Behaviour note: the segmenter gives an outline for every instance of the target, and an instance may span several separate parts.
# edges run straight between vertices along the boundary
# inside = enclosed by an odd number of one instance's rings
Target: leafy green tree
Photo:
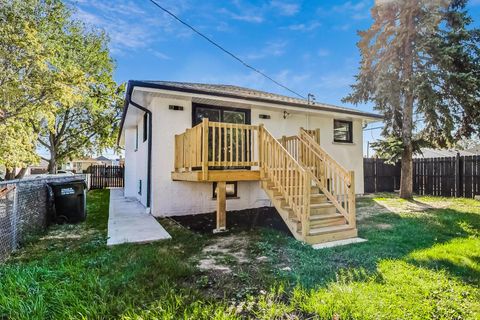
[[[118,87],[113,80],[114,64],[107,47],[108,39],[104,32],[86,26],[72,18],[72,12],[59,0],[0,0],[0,82],[1,86],[0,109],[0,134],[6,139],[0,151],[0,164],[4,165],[11,171],[13,167],[24,167],[37,161],[36,148],[38,143],[50,151],[49,171],[54,174],[58,162],[96,150],[103,149],[114,145],[114,137],[120,114],[120,98],[123,92],[123,86]]]
[[[468,28],[472,21],[465,9],[466,0],[413,0],[397,1],[377,0],[371,11],[373,23],[368,30],[359,32],[361,38],[358,45],[361,55],[360,69],[351,93],[343,100],[347,102],[358,103],[373,102],[376,110],[384,114],[384,129],[382,133],[385,139],[374,145],[380,153],[393,161],[401,157],[401,184],[400,197],[405,198],[412,198],[412,157],[414,152],[426,142],[433,146],[448,147],[462,137],[470,135],[480,128],[480,30]]]
[[[49,105],[49,101],[57,92],[47,63],[50,52],[45,45],[46,41],[44,29],[50,22],[56,19],[52,16],[55,9],[49,5],[38,5],[38,1],[27,0],[23,1],[7,1],[1,0],[0,5],[0,134],[2,140],[0,147],[0,165],[6,167],[8,177],[12,178],[15,167],[24,167],[39,160],[35,151],[35,133],[26,124],[47,112]]]

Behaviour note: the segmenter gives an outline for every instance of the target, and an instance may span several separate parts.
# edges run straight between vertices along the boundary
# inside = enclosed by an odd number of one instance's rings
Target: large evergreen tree
[[[469,27],[472,21],[465,8],[466,0],[406,0],[402,1],[384,0],[377,0],[371,11],[373,23],[368,30],[359,32],[361,39],[358,44],[361,55],[361,63],[352,92],[343,101],[355,103],[373,102],[376,109],[385,115],[385,125],[382,133],[385,139],[375,145],[380,154],[387,155],[392,160],[401,158],[401,184],[400,197],[405,198],[412,198],[412,156],[422,143],[426,142],[435,146],[447,147],[462,137],[469,136],[480,128],[480,31]]]

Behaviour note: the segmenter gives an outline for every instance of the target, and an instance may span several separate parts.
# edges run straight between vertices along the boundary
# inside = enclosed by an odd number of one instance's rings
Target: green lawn
[[[336,315],[343,319],[480,319],[480,202],[474,200],[421,197],[409,202],[387,194],[358,200],[359,232],[369,242],[316,251],[275,230],[237,231],[215,236],[194,234],[168,219],[160,220],[174,238],[170,241],[141,245],[122,245],[109,248],[105,246],[108,209],[108,190],[88,192],[88,223],[71,226],[55,226],[45,235],[32,241],[0,267],[0,319],[213,319],[255,318],[266,319],[331,319]]]

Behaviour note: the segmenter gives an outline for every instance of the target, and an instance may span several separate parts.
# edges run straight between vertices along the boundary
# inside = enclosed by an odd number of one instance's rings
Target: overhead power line
[[[230,51],[226,49],[216,42],[208,37],[191,25],[181,19],[173,13],[159,4],[154,0],[148,0],[157,7],[194,32],[222,51],[236,60],[242,64],[246,67],[261,75],[267,79],[271,81],[282,88],[288,91],[301,98],[306,100],[307,98],[301,94],[289,88],[256,68],[250,65]]]

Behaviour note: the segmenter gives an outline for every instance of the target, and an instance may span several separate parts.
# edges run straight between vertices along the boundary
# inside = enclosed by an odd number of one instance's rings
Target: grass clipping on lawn
[[[474,200],[421,197],[412,202],[406,202],[387,194],[358,200],[358,207],[361,217],[358,224],[360,236],[370,241],[364,243],[321,250],[315,250],[280,232],[270,229],[242,231],[220,235],[198,235],[165,218],[160,221],[172,236],[172,240],[140,245],[127,244],[106,248],[106,233],[108,210],[108,189],[88,192],[88,218],[86,223],[52,227],[47,234],[40,236],[28,243],[5,264],[0,266],[0,319],[234,319],[238,318],[281,319],[478,319],[480,295],[480,203]]]

